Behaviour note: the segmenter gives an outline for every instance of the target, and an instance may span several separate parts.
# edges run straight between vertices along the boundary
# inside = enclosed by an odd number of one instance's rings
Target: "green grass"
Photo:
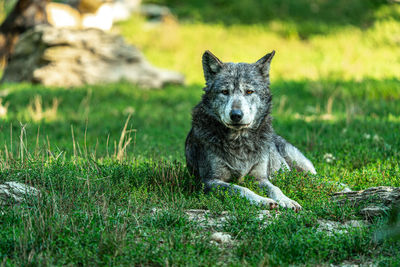
[[[349,2],[344,0],[332,1],[324,1],[302,0],[295,1],[285,0],[265,0],[259,1],[255,0],[241,1],[217,0],[188,0],[184,1],[178,0],[146,0],[143,2],[163,4],[170,6],[173,13],[181,19],[192,21],[198,21],[210,23],[223,23],[228,25],[235,24],[245,24],[264,23],[274,20],[292,21],[297,24],[297,27],[319,28],[325,30],[330,27],[340,26],[346,24],[350,24],[362,27],[366,27],[376,19],[376,14],[375,10],[387,5],[390,1],[384,0],[356,0]]]
[[[385,266],[397,266],[400,262],[399,240],[374,241],[374,233],[388,222],[385,217],[374,220],[365,228],[331,236],[324,232],[317,232],[319,218],[343,222],[361,218],[356,214],[360,207],[338,206],[330,201],[330,194],[339,189],[331,181],[345,182],[355,189],[381,185],[400,186],[400,138],[400,93],[399,6],[382,4],[368,8],[361,13],[338,15],[338,22],[325,17],[326,9],[312,21],[302,8],[297,15],[281,10],[269,20],[261,20],[258,14],[241,24],[216,17],[209,4],[198,10],[191,5],[196,1],[187,1],[185,5],[173,5],[172,9],[182,20],[192,13],[201,12],[194,21],[182,23],[170,22],[157,26],[150,26],[138,17],[119,24],[116,30],[141,49],[153,64],[183,72],[187,78],[186,86],[170,86],[162,90],[143,90],[123,82],[109,85],[85,86],[73,89],[46,87],[28,84],[3,84],[0,88],[1,104],[9,108],[0,117],[0,182],[19,181],[35,186],[44,194],[29,205],[0,207],[0,263],[10,266],[33,265],[278,265],[308,265],[350,262],[373,262]],[[200,99],[204,85],[200,60],[202,52],[208,48],[225,61],[254,61],[273,49],[277,51],[271,70],[274,125],[275,130],[300,149],[315,164],[318,175],[306,175],[294,171],[278,174],[274,183],[305,208],[299,214],[285,210],[264,229],[255,215],[261,208],[235,196],[203,195],[200,186],[187,172],[184,156],[184,140],[190,128],[191,109]],[[188,219],[183,211],[194,208],[207,209],[216,214],[228,210],[232,215],[225,226],[204,229]],[[210,243],[210,236],[215,230],[230,233],[235,241],[232,245],[220,246]],[[336,159],[329,163],[323,157],[330,152]],[[252,0],[246,9],[235,2],[232,8],[250,10]],[[252,178],[248,177],[244,184],[254,189]],[[337,9],[347,8],[340,0]],[[314,31],[319,27],[328,27],[326,31]],[[126,135],[120,138],[127,121]],[[157,207],[161,212],[150,212]]]

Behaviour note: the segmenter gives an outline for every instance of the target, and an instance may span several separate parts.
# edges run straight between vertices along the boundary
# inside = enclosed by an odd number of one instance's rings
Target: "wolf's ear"
[[[215,76],[221,69],[223,65],[223,63],[214,55],[208,50],[206,50],[203,55],[202,58],[202,63],[203,67],[204,75],[206,82],[207,83],[212,80]]]
[[[256,62],[257,63],[254,63],[259,69],[264,78],[269,82],[269,78],[270,64],[272,59],[275,54],[275,50],[271,51],[273,52],[267,54]]]

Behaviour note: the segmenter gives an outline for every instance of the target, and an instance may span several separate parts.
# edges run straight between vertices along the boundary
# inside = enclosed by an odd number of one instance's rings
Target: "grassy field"
[[[139,47],[154,65],[183,72],[188,80],[186,86],[170,86],[162,90],[143,90],[123,82],[109,85],[87,86],[75,89],[46,87],[28,84],[3,84],[0,88],[0,182],[19,181],[32,185],[44,192],[43,196],[30,205],[0,207],[0,264],[8,266],[40,265],[305,265],[373,262],[383,266],[398,266],[400,262],[400,242],[393,240],[376,241],[373,237],[375,232],[387,223],[387,217],[379,218],[362,228],[332,235],[317,231],[319,218],[343,222],[359,218],[357,208],[337,205],[329,201],[330,194],[338,189],[331,181],[345,182],[354,190],[383,185],[400,186],[400,78],[400,5],[390,5],[376,1],[355,1],[348,7],[344,1],[317,1],[316,7],[309,1],[299,1],[299,7],[279,5],[279,1],[270,1],[273,12],[266,18],[257,13],[247,20],[241,17],[246,13],[266,6],[253,6],[257,1],[219,1],[215,9],[208,0],[198,9],[198,1],[171,1],[157,1],[170,4],[181,22],[171,19],[160,25],[147,24],[142,18],[133,18],[117,25],[115,31],[121,33],[127,41]],[[204,83],[201,68],[201,55],[207,48],[223,60],[253,62],[274,48],[277,52],[272,63],[271,86],[274,95],[273,124],[276,131],[302,150],[315,165],[318,175],[306,175],[294,171],[278,174],[274,183],[305,208],[299,214],[285,210],[264,229],[256,215],[260,208],[234,196],[203,195],[198,184],[187,173],[184,156],[184,140],[190,128],[191,110],[200,99]],[[186,209],[209,209],[214,215],[228,210],[232,215],[224,226],[203,229],[184,214]],[[217,230],[233,235],[234,242],[229,245],[210,244],[210,235]],[[338,16],[330,15],[328,3],[335,5]],[[222,11],[225,4],[233,11],[228,15]],[[325,159],[328,152],[335,158],[329,162]],[[253,188],[250,176],[244,183]],[[314,12],[311,20],[307,12]],[[156,207],[160,212],[150,212]]]

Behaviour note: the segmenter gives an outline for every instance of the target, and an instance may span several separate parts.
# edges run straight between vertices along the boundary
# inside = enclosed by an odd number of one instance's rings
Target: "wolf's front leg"
[[[293,210],[297,212],[298,211],[302,209],[301,205],[295,201],[287,197],[278,187],[273,185],[268,179],[267,179],[260,181],[259,186],[267,191],[269,197],[276,201],[281,207],[288,208]]]
[[[279,154],[275,147],[271,147],[269,154],[265,156],[264,160],[263,160],[254,166],[250,174],[255,177],[259,184],[260,188],[265,189],[269,197],[276,201],[280,206],[284,208],[289,208],[298,211],[302,208],[297,202],[289,198],[277,187],[272,184],[269,180],[270,177],[273,177],[276,172],[281,169],[289,169],[289,167],[283,158]]]
[[[228,192],[233,193],[239,194],[241,196],[247,199],[252,203],[255,204],[264,205],[270,208],[270,209],[274,209],[278,207],[278,203],[272,199],[270,198],[263,197],[255,193],[249,189],[244,187],[232,184],[217,179],[214,179],[205,181],[204,182],[207,190],[217,189],[218,190],[222,189],[224,190],[228,190]]]

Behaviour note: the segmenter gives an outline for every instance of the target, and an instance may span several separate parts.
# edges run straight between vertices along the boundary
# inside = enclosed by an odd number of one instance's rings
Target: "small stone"
[[[12,181],[10,182],[5,182],[4,184],[0,185],[0,206],[11,204],[21,203],[33,197],[36,197],[40,195],[40,191],[33,187],[26,185],[22,183]]]
[[[375,142],[379,142],[383,141],[383,137],[382,139],[379,135],[375,134],[373,137],[373,141]]]
[[[266,218],[272,218],[272,215],[271,215],[269,210],[261,210],[258,215],[258,217],[261,221],[262,220]]]
[[[220,244],[232,243],[232,239],[231,235],[220,232],[216,232],[212,234],[210,238],[211,238],[211,240],[216,242]]]
[[[338,232],[339,231],[340,223],[334,221],[324,220],[318,220],[319,225],[317,229],[318,232],[327,232],[328,235],[333,235],[334,232]]]
[[[321,231],[325,232],[330,236],[336,233],[342,234],[347,233],[350,228],[357,228],[365,226],[364,222],[356,220],[351,220],[347,222],[343,223],[338,222],[334,221],[324,220],[318,220],[319,225],[317,229],[317,231],[321,232]]]
[[[366,133],[362,136],[366,139],[370,139],[371,137],[371,135],[367,133]]]
[[[349,220],[351,221],[347,221],[345,224],[351,227],[358,228],[365,226],[365,223],[363,221],[359,220]]]
[[[163,209],[155,207],[154,207],[149,211],[154,214],[154,213],[158,213],[163,211]]]

